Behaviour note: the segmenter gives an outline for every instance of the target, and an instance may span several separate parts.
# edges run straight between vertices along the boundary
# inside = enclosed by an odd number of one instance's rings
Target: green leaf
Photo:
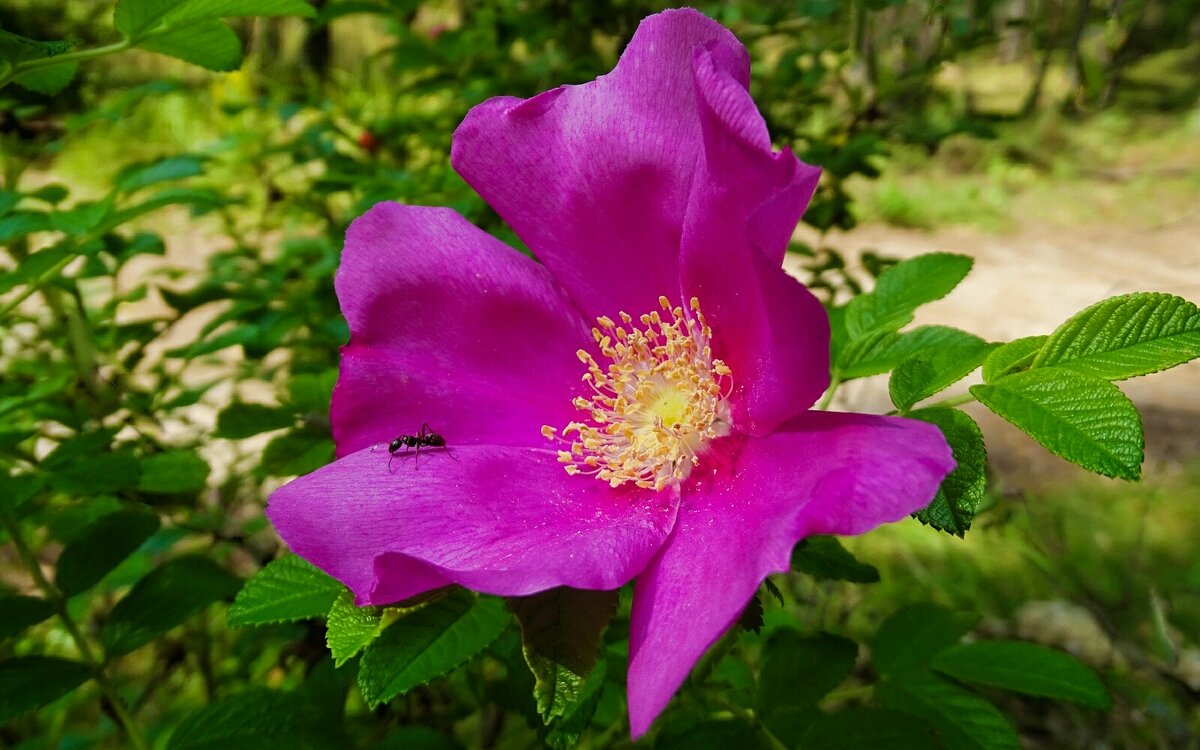
[[[556,750],[568,750],[573,747],[591,722],[599,704],[607,672],[607,662],[602,658],[592,670],[580,691],[578,699],[568,707],[563,715],[551,721],[543,727],[540,733],[545,743]]]
[[[192,23],[146,37],[138,41],[138,46],[146,50],[183,60],[212,71],[223,72],[236,70],[242,63],[242,44],[236,33],[224,21],[210,20]]]
[[[93,672],[86,664],[53,657],[39,656],[21,656],[0,662],[0,725],[10,720],[60,698],[89,679]]]
[[[1163,293],[1135,293],[1112,298],[1091,306],[1075,315],[1050,335],[1033,362],[1033,368],[1057,367],[1108,380],[1119,380],[1164,370],[1200,357],[1200,308],[1183,298]]]
[[[63,243],[27,256],[21,262],[16,269],[6,273],[0,274],[0,294],[20,285],[32,283],[59,263],[72,256],[73,252],[67,244]]]
[[[234,402],[218,414],[215,436],[220,438],[241,439],[265,432],[293,426],[297,420],[289,410],[283,408],[254,403]]]
[[[335,368],[319,373],[304,373],[293,376],[287,384],[290,405],[296,410],[323,413],[328,413],[332,392],[339,373]]]
[[[47,472],[50,485],[60,491],[84,495],[107,494],[135,488],[139,480],[140,462],[127,448],[115,451],[105,451],[79,457],[68,463],[47,467],[44,462],[42,469]]]
[[[0,243],[7,243],[16,238],[36,232],[48,231],[50,227],[50,218],[48,213],[40,211],[27,211],[19,210],[0,217]],[[0,287],[1,291],[11,287]]]
[[[851,339],[857,339],[872,331],[895,331],[910,322],[917,307],[943,297],[956,287],[971,269],[974,260],[967,256],[944,253],[935,253],[918,256],[898,263],[879,275],[873,292],[857,296],[848,303],[846,310],[846,328]]]
[[[300,692],[291,693],[252,688],[223,698],[186,717],[174,730],[167,745],[167,750],[342,750],[353,746],[341,727],[306,695]]]
[[[929,750],[940,747],[933,729],[923,720],[901,712],[883,708],[853,708],[830,714],[821,714],[816,717],[797,746],[804,750],[863,750],[869,748],[892,750]]]
[[[907,359],[894,370],[889,381],[889,392],[893,402],[901,412],[905,412],[918,402],[943,390],[950,385],[962,379],[979,367],[987,354],[994,346],[977,337],[971,337],[973,340],[950,346],[945,346],[925,351]]]
[[[983,364],[982,373],[985,383],[990,383],[1002,376],[1019,371],[1027,370],[1032,364],[1035,357],[1049,336],[1031,336],[1017,339],[1002,345],[989,353]]]
[[[55,607],[51,602],[38,597],[15,595],[0,596],[0,642],[19,634],[29,627],[45,620],[55,613]]]
[[[1107,690],[1094,671],[1069,654],[1043,646],[1019,641],[988,640],[951,647],[935,656],[931,664],[933,669],[961,681],[1037,696],[1074,702],[1099,711],[1111,708],[1111,699]]]
[[[307,474],[334,460],[334,448],[331,436],[326,432],[309,428],[302,428],[290,431],[273,439],[267,446],[263,453],[261,467],[268,474],[274,476],[290,476]]]
[[[984,499],[987,485],[985,444],[981,430],[972,418],[960,410],[945,408],[915,410],[909,416],[938,426],[953,451],[956,467],[944,480],[933,500],[926,508],[914,514],[918,520],[935,528],[962,537],[970,527],[974,517]]]
[[[101,632],[101,640],[108,656],[119,656],[146,644],[183,622],[204,607],[216,601],[232,597],[240,586],[240,579],[208,558],[197,555],[185,555],[166,562],[143,577],[113,609]]]
[[[871,644],[872,661],[877,671],[885,675],[897,675],[923,667],[939,652],[957,643],[976,623],[977,617],[964,613],[955,613],[935,605],[922,603],[905,606],[883,621]]]
[[[909,358],[922,353],[958,346],[965,346],[980,340],[977,336],[962,330],[945,326],[927,325],[902,333],[891,331],[874,332],[852,342],[842,351],[836,361],[838,373],[844,381],[887,372]]]
[[[770,746],[756,728],[744,720],[735,718],[708,720],[686,726],[678,731],[664,730],[657,738],[654,745],[655,750],[727,750],[732,747],[741,750],[769,750]]]
[[[177,450],[155,454],[141,460],[141,474],[138,484],[139,491],[150,494],[194,494],[204,489],[210,470],[207,462],[193,451],[187,450]]]
[[[73,60],[28,71],[13,78],[13,82],[29,90],[45,95],[52,96],[62,91],[75,77],[79,64]]]
[[[144,162],[130,165],[122,169],[115,179],[115,186],[123,192],[132,193],[145,187],[159,182],[182,179],[202,174],[204,170],[204,158],[187,154],[173,156],[148,163]]]
[[[15,515],[45,486],[46,480],[41,474],[8,475],[0,473],[0,515]]]
[[[942,745],[949,750],[1020,750],[1021,745],[1014,727],[996,707],[978,695],[943,679],[925,670],[915,670],[898,677],[886,679],[877,687],[876,694],[883,705],[921,718],[933,726]]]
[[[824,633],[806,638],[796,631],[787,628],[774,631],[764,645],[760,659],[760,672],[756,702],[756,711],[768,728],[789,746],[795,746],[816,714],[814,710],[819,700],[848,676],[854,666],[859,646],[848,639]]]
[[[382,611],[376,607],[359,607],[355,605],[353,593],[344,589],[335,600],[327,615],[327,632],[326,641],[334,660],[335,666],[340,667],[373,641],[382,631]]]
[[[521,628],[524,656],[535,679],[534,695],[539,713],[545,722],[563,715],[580,699],[584,685],[599,656],[601,635],[615,613],[618,601],[618,591],[593,591],[559,587],[529,596],[509,598],[506,605],[516,616]]]
[[[366,703],[372,708],[454,669],[484,649],[507,627],[510,617],[500,600],[493,598],[477,598],[463,591],[457,591],[427,604],[388,627],[365,651],[360,664],[358,682]]]
[[[1027,371],[1006,376],[986,385],[972,386],[971,393],[992,411],[1016,426],[1051,452],[1095,473],[1132,480],[1139,478],[1144,452],[1144,440],[1140,418],[1135,407],[1115,385],[1095,377],[1057,368]]]
[[[58,560],[55,585],[67,596],[73,596],[86,590],[99,581],[139,547],[161,526],[158,516],[146,507],[134,510],[124,510],[102,516],[91,524],[67,545]]]
[[[325,616],[345,589],[343,585],[298,556],[287,555],[269,563],[243,585],[227,614],[227,622],[231,627],[289,622]]]
[[[249,16],[271,16],[290,15],[310,17],[315,14],[313,8],[302,0],[118,0],[114,16],[114,22],[118,30],[134,38],[155,30],[162,25],[177,27],[199,20],[210,20],[226,17]]]
[[[845,549],[836,537],[828,536],[810,536],[800,542],[793,550],[791,565],[793,571],[802,572],[820,580],[839,580],[857,583],[873,583],[879,581],[879,572],[874,566],[861,562]]]

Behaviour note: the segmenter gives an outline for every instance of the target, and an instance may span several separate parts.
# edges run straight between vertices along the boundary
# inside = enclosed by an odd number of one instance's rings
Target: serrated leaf
[[[1163,293],[1135,293],[1112,298],[1093,305],[1075,315],[1050,335],[1033,361],[1033,368],[1057,367],[1108,380],[1119,380],[1164,370],[1200,357],[1200,308],[1183,298]]]
[[[814,717],[817,702],[846,678],[854,667],[859,645],[847,639],[826,633],[806,637],[794,630],[784,628],[774,631],[764,645],[760,659],[760,671],[755,709],[766,726],[788,746],[795,746]]]
[[[927,507],[914,515],[918,520],[935,528],[962,537],[970,527],[974,517],[984,499],[987,485],[986,468],[986,448],[981,430],[970,416],[956,409],[935,408],[914,411],[909,416],[938,426],[953,451],[956,467],[943,481],[933,500]]]
[[[1031,370],[1003,377],[990,384],[973,386],[970,391],[978,400],[998,415],[1016,426],[1051,452],[1095,473],[1132,480],[1140,477],[1144,448],[1141,420],[1135,407],[1115,385],[1095,377],[1059,368]]]
[[[971,269],[974,260],[967,256],[945,253],[933,253],[919,256],[900,262],[883,272],[876,281],[876,285],[871,293],[857,296],[846,305],[846,329],[851,339],[857,339],[872,331],[895,331],[911,321],[915,310],[920,306],[943,297],[956,287]]]
[[[138,163],[124,167],[115,179],[116,188],[124,192],[131,193],[153,184],[165,181],[182,179],[203,174],[204,159],[196,155],[177,155],[146,163]]]
[[[323,710],[315,709],[310,697],[300,692],[290,693],[253,688],[223,698],[186,717],[174,730],[167,745],[167,750],[342,750],[353,745],[342,729]]]
[[[210,469],[206,461],[194,452],[185,450],[177,450],[156,454],[142,459],[138,491],[150,494],[193,494],[199,492],[205,488]]]
[[[68,544],[59,558],[56,573],[56,585],[66,596],[73,596],[86,590],[99,581],[139,547],[161,526],[158,516],[147,508],[133,510],[124,510],[102,516],[91,524]]]
[[[1002,345],[989,353],[985,359],[982,368],[982,374],[985,383],[990,383],[998,378],[1011,373],[1028,369],[1032,364],[1035,357],[1049,336],[1031,336],[1017,339]]]
[[[138,581],[129,592],[112,610],[101,632],[101,640],[108,656],[120,656],[148,643],[167,631],[183,622],[204,607],[216,601],[232,597],[241,585],[241,580],[208,558],[197,555],[186,555],[165,562]]]
[[[215,435],[221,438],[240,439],[250,437],[257,434],[293,426],[296,420],[291,411],[284,408],[253,403],[234,402],[220,412],[218,416]]]
[[[53,604],[45,599],[37,597],[18,595],[2,595],[0,599],[0,642],[23,632],[27,628],[44,621],[54,614],[55,608]]]
[[[951,346],[943,346],[921,352],[903,361],[893,372],[889,382],[889,393],[893,403],[901,412],[905,412],[918,402],[943,390],[950,385],[962,379],[979,367],[987,354],[995,346],[971,335],[971,339]]]
[[[857,583],[873,583],[879,581],[879,572],[874,566],[861,562],[845,549],[836,537],[828,536],[810,536],[798,543],[793,551],[791,563],[793,571],[805,573],[821,580],[839,580]]]
[[[943,679],[925,670],[915,670],[898,677],[887,679],[878,686],[876,694],[884,706],[925,719],[935,730],[941,745],[950,750],[1020,750],[1021,745],[1014,727],[996,707],[978,695]]]
[[[484,649],[507,627],[511,617],[500,600],[492,598],[477,598],[463,591],[457,591],[427,604],[388,627],[366,650],[360,662],[358,682],[366,703],[372,708],[454,669]]]
[[[343,585],[298,556],[287,555],[269,563],[243,585],[227,614],[227,622],[231,627],[288,622],[325,616],[345,589]]]
[[[0,725],[10,720],[62,697],[89,679],[93,672],[86,664],[53,657],[39,656],[20,656],[0,662]]]
[[[618,601],[618,591],[589,591],[560,587],[529,596],[509,598],[506,605],[516,616],[521,628],[524,657],[535,678],[534,695],[539,713],[546,722],[565,713],[580,698],[584,684],[599,656],[601,636],[615,612]]]
[[[224,22],[217,20],[192,22],[164,32],[144,37],[136,44],[143,49],[176,58],[202,67],[212,71],[223,72],[236,70],[242,63],[242,44],[236,33]]]
[[[932,669],[962,681],[1037,696],[1073,702],[1098,710],[1106,710],[1111,707],[1111,699],[1107,690],[1094,671],[1069,654],[1043,646],[1019,641],[989,640],[954,646],[936,655],[931,663]]]
[[[162,27],[180,27],[197,21],[242,16],[271,16],[290,15],[311,17],[314,13],[313,7],[302,0],[119,0],[115,9],[114,22],[117,29],[130,36],[136,38]]]
[[[929,750],[940,747],[933,729],[922,719],[894,710],[883,708],[852,708],[831,714],[821,714],[816,717],[803,736],[798,746],[804,750],[863,750],[869,748],[892,750]]]
[[[347,661],[356,655],[379,635],[382,629],[382,611],[376,607],[359,607],[355,605],[353,593],[344,589],[335,600],[327,615],[327,632],[326,641],[334,660],[335,666],[340,667]]]
[[[956,613],[931,604],[921,603],[905,606],[886,619],[881,625],[871,643],[872,661],[877,671],[885,675],[896,675],[924,667],[931,661],[935,654],[957,643],[977,622],[977,617],[964,613]]]
[[[907,332],[881,331],[872,333],[847,345],[836,360],[838,373],[843,381],[882,373],[891,370],[905,360],[921,353],[944,348],[970,344],[979,340],[977,336],[962,330],[946,326],[928,325],[918,327]]]
[[[764,611],[760,595],[756,592],[751,598],[739,617],[737,623],[737,627],[744,631],[749,632],[760,633],[764,625]]]
[[[540,733],[544,742],[556,750],[568,750],[576,744],[588,726],[596,712],[601,696],[607,672],[607,662],[601,658],[595,665],[584,684],[576,701],[569,705],[563,715],[552,720],[543,727]]]

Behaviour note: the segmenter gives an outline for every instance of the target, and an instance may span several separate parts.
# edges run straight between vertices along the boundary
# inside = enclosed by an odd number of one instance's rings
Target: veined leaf
[[[1115,385],[1096,377],[1058,368],[1032,370],[1002,377],[990,384],[973,386],[970,391],[978,400],[998,415],[1012,423],[1053,453],[1091,471],[1107,476],[1133,480],[1140,476],[1144,450],[1144,441],[1141,422],[1136,408]]]
[[[908,416],[938,425],[953,451],[956,467],[944,480],[932,502],[924,509],[914,515],[918,520],[935,528],[962,537],[969,528],[984,498],[986,489],[986,450],[983,436],[978,426],[970,416],[957,409],[934,408],[914,411]]]
[[[302,0],[118,0],[114,16],[114,22],[118,30],[134,38],[138,38],[163,26],[177,27],[200,20],[212,20],[226,17],[245,16],[270,16],[289,15],[310,17],[314,15],[313,7]]]
[[[791,565],[793,571],[805,573],[821,580],[842,580],[857,583],[873,583],[879,581],[879,573],[875,567],[860,561],[844,548],[835,536],[810,536],[801,541],[793,550]]]
[[[885,708],[853,708],[830,714],[817,714],[798,746],[804,750],[861,750],[872,748],[891,750],[929,750],[940,747],[936,739],[936,734],[928,723],[914,716]]]
[[[67,545],[57,563],[56,584],[65,595],[73,596],[90,588],[144,543],[161,525],[156,513],[144,508],[120,511],[100,517]]]
[[[191,714],[180,723],[171,735],[166,750],[341,750],[353,746],[342,729],[323,711],[316,709],[309,697],[300,692],[291,693],[254,688],[228,696]]]
[[[379,635],[382,629],[382,613],[378,607],[359,607],[355,605],[353,593],[344,589],[335,600],[327,615],[327,632],[326,641],[333,657],[335,666],[340,667],[347,661],[356,655]]]
[[[227,623],[234,627],[295,621],[325,616],[345,589],[343,585],[298,556],[288,554],[269,563],[243,585],[227,614]]]
[[[937,653],[957,643],[974,625],[978,618],[970,615],[952,612],[936,605],[922,603],[909,605],[900,609],[883,622],[871,643],[872,660],[876,669],[883,675],[898,675],[921,668],[928,664]]]
[[[206,461],[193,451],[187,450],[175,450],[152,455],[142,459],[138,487],[139,491],[151,494],[195,494],[205,488],[210,469]]]
[[[1094,672],[1070,654],[1043,646],[1019,641],[989,640],[954,646],[936,655],[931,663],[932,669],[962,681],[1032,695],[1073,702],[1098,710],[1107,710],[1112,704],[1107,690]]]
[[[488,597],[478,598],[462,590],[433,601],[389,626],[366,650],[360,664],[358,680],[364,699],[372,708],[454,669],[484,649],[506,628],[511,618],[500,600]]]
[[[1091,306],[1074,316],[1049,336],[1031,365],[1035,368],[1055,367],[1068,369],[1108,380],[1119,380],[1164,370],[1200,357],[1200,307],[1182,298],[1164,293],[1135,293],[1112,298]]]
[[[235,401],[218,414],[216,430],[216,437],[238,439],[249,437],[260,433],[294,426],[296,419],[289,409],[261,404]]]
[[[974,260],[967,256],[945,253],[934,253],[919,256],[900,262],[883,272],[877,280],[873,292],[856,297],[848,303],[846,311],[846,329],[851,339],[860,338],[872,330],[897,330],[910,322],[917,307],[943,297],[956,287],[971,269]]]
[[[204,157],[182,154],[151,162],[131,165],[122,169],[115,181],[117,188],[125,193],[131,193],[150,185],[165,181],[178,180],[203,174]]]
[[[796,745],[818,713],[814,710],[818,701],[847,677],[853,668],[858,652],[858,644],[847,639],[825,633],[806,637],[794,630],[784,628],[773,632],[764,645],[760,659],[760,673],[755,709],[766,726],[789,747]]]
[[[909,332],[877,331],[848,343],[835,361],[839,375],[845,380],[887,372],[905,360],[922,352],[971,343],[980,340],[976,335],[952,327],[936,325],[918,326]]]
[[[563,715],[546,724],[540,734],[547,745],[556,750],[568,750],[576,744],[595,714],[601,697],[607,671],[607,662],[601,658],[590,672],[575,701],[569,705]]]
[[[876,694],[884,706],[916,716],[928,722],[935,730],[943,746],[949,750],[1020,750],[1021,745],[1014,727],[996,707],[982,697],[925,670],[917,670],[884,680],[878,687]]]
[[[983,364],[982,372],[985,383],[990,383],[1002,376],[1018,371],[1029,369],[1048,336],[1031,336],[1017,339],[1002,345],[989,353]]]
[[[165,562],[138,581],[129,592],[113,609],[100,635],[108,655],[115,656],[127,653],[151,641],[182,622],[207,605],[233,595],[240,587],[240,579],[208,558],[197,555],[186,555]]]
[[[145,37],[137,45],[143,49],[183,60],[210,70],[220,72],[236,70],[242,63],[242,44],[236,33],[224,22],[217,20],[209,20],[191,23]]]
[[[539,713],[546,722],[563,715],[580,699],[584,685],[599,656],[601,635],[615,612],[618,601],[618,591],[588,591],[560,587],[529,596],[508,598],[507,606],[516,616],[521,626],[524,656],[536,680],[534,693]]]
[[[918,353],[903,361],[893,372],[889,382],[889,392],[893,402],[901,412],[905,412],[918,402],[941,391],[970,374],[983,362],[985,356],[994,346],[977,337],[971,337],[953,345],[936,347]]]
[[[92,669],[85,664],[54,657],[38,656],[23,656],[0,661],[0,723],[4,723],[25,713],[58,699],[83,683],[92,676]]]

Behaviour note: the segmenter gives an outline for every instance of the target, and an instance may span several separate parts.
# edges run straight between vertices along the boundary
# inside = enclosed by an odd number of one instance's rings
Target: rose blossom
[[[628,694],[633,737],[644,734],[702,653],[733,624],[767,574],[788,570],[793,545],[810,534],[859,534],[926,506],[955,462],[936,426],[896,417],[809,411],[829,383],[829,322],[820,302],[780,268],[789,237],[815,188],[819,173],[786,150],[773,152],[766,128],[748,93],[749,56],[730,32],[693,10],[674,10],[644,19],[613,72],[585,85],[560,87],[526,100],[498,97],[473,108],[455,134],[451,162],[533,251],[540,263],[499,242],[449,209],[380,203],[351,225],[335,284],[351,332],[330,411],[339,460],[274,492],[267,513],[291,549],[352,588],[360,605],[384,605],[453,583],[490,595],[522,596],[559,586],[611,590],[636,578],[631,618]],[[393,461],[379,446],[428,422],[448,444]]]

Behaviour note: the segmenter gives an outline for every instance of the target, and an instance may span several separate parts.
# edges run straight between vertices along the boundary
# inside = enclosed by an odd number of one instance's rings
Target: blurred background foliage
[[[332,459],[327,404],[345,331],[331,284],[348,222],[379,200],[451,206],[515,246],[519,241],[449,167],[450,134],[469,108],[493,95],[525,96],[609,71],[640,19],[666,4],[639,0],[314,0],[314,18],[233,19],[247,55],[234,72],[211,73],[141,49],[86,61],[66,88],[52,97],[14,85],[0,90],[0,495],[0,656],[65,657],[92,665],[85,674],[5,673],[7,695],[26,690],[31,705],[0,705],[0,745],[23,748],[130,747],[119,726],[132,722],[154,747],[204,747],[191,714],[250,689],[279,689],[282,729],[256,737],[256,747],[524,747],[552,741],[528,722],[528,680],[511,630],[471,666],[371,711],[329,660],[322,627],[309,622],[236,630],[224,622],[238,584],[281,551],[261,512],[269,490]],[[815,289],[832,299],[855,293],[889,261],[870,252],[849,260],[846,231],[862,221],[925,229],[964,222],[999,231],[1048,206],[1083,223],[1104,199],[1091,185],[1124,178],[1116,144],[1195,157],[1200,128],[1200,2],[1156,0],[802,0],[701,3],[697,7],[731,28],[753,53],[752,89],[776,141],[826,170],[797,252]],[[1054,491],[1052,500],[999,491],[965,542],[904,523],[848,545],[884,573],[873,587],[796,574],[785,581],[782,607],[768,599],[765,631],[743,633],[743,649],[704,673],[732,695],[753,694],[755,659],[775,624],[786,621],[864,639],[900,604],[922,599],[983,615],[976,633],[1020,636],[1067,648],[1103,672],[1116,700],[1108,714],[1021,697],[1001,703],[1027,747],[1200,747],[1200,563],[1194,553],[1196,471],[1184,469],[1141,487],[1084,484]],[[0,30],[39,40],[72,40],[78,50],[113,42],[112,2],[9,0],[0,9]],[[1195,171],[1130,179],[1110,219],[1196,203],[1200,176]],[[626,743],[620,690],[599,691],[579,732],[586,747]],[[826,705],[857,706],[873,676],[862,662]],[[80,682],[102,675],[35,712],[38,683]],[[622,684],[621,618],[609,636],[608,682]],[[663,732],[663,747],[691,741]],[[135,583],[144,601],[122,597]]]

